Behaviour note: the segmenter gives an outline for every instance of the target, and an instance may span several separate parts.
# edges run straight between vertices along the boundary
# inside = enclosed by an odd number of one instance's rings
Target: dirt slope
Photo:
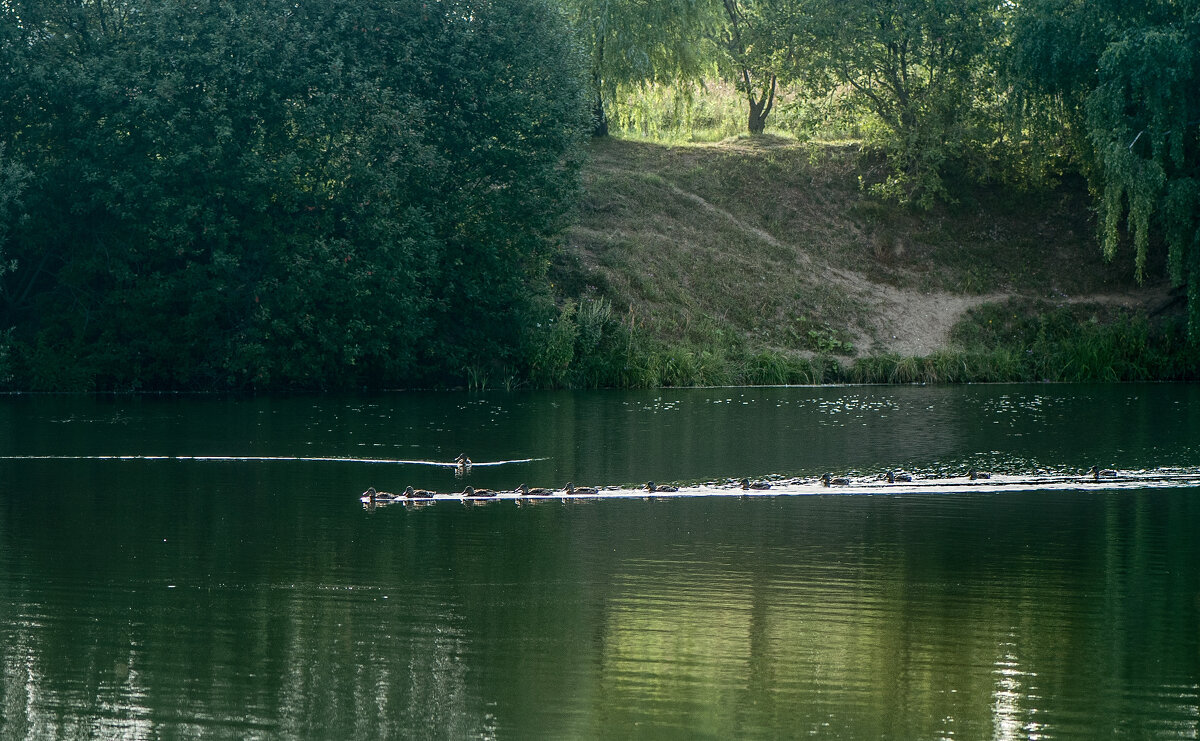
[[[761,138],[708,145],[671,146],[614,140],[596,143],[585,176],[586,198],[554,276],[567,292],[600,295],[662,337],[704,344],[731,332],[741,335],[749,345],[809,351],[815,338],[836,337],[853,343],[855,354],[925,355],[948,345],[951,328],[970,308],[1015,297],[1056,302],[1117,304],[1137,309],[1160,301],[1169,286],[1160,278],[1140,287],[1132,279],[1132,258],[1124,254],[1105,264],[1095,243],[1090,200],[1079,186],[1025,196],[999,190],[962,193],[957,204],[927,213],[876,202],[859,184],[872,173],[853,148],[807,146],[779,139]],[[1162,275],[1161,266],[1151,266],[1150,275]]]

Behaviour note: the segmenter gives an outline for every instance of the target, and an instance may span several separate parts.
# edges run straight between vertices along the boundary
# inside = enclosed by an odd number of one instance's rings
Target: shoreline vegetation
[[[1200,357],[1187,338],[1185,310],[1163,281],[1139,287],[1120,263],[1100,263],[1085,192],[1035,193],[1051,206],[1038,208],[1025,195],[1009,192],[968,194],[972,206],[923,213],[873,200],[856,185],[862,160],[834,144],[825,158],[820,146],[768,135],[706,144],[671,144],[632,137],[596,141],[583,170],[585,187],[579,212],[549,270],[555,302],[524,340],[528,356],[465,365],[458,381],[374,388],[463,388],[468,390],[776,385],[1194,381],[1200,379]],[[900,294],[909,305],[919,305],[930,291],[972,299],[929,353],[907,354],[878,337],[868,298],[822,282],[825,269],[844,275],[853,269]],[[97,388],[51,357],[47,364],[17,373],[7,346],[0,346],[0,391],[16,391],[15,378],[27,379],[23,391],[153,391],[145,388]],[[716,203],[751,201],[759,205],[762,227],[718,213],[714,218],[738,223],[723,230],[703,221]],[[742,187],[755,179],[746,172],[762,167],[791,173],[775,177],[776,204]],[[700,176],[711,189],[701,198],[667,182],[683,168]],[[790,229],[807,234],[822,229],[823,244],[808,249],[785,244]],[[1001,233],[969,246],[961,243],[963,233],[978,233],[986,226]],[[788,284],[749,291],[728,287],[726,281],[764,286],[786,274]],[[1052,223],[1063,229],[1054,252],[1040,250]],[[649,251],[655,268],[664,270],[668,287],[648,281]],[[785,253],[757,258],[748,240]],[[251,391],[255,388],[180,389],[164,393]],[[938,260],[948,249],[943,242],[969,252],[955,260]],[[712,270],[722,283],[705,293],[703,270]],[[1075,265],[1089,258],[1098,260],[1090,272],[1076,273]],[[690,294],[686,300],[661,297],[672,289]],[[800,181],[819,185],[798,196]],[[726,269],[721,260],[742,262],[736,271]],[[766,306],[778,295],[785,295],[784,306]],[[711,264],[699,264],[697,251],[709,255]],[[779,240],[764,232],[774,227],[782,233]],[[285,391],[341,388],[331,385]]]
[[[591,3],[587,0],[340,0],[302,6],[270,0],[253,7],[212,0],[207,10],[101,2],[70,5],[13,0],[0,11],[0,391],[263,392],[414,388],[529,389],[851,383],[1200,381],[1200,153],[1198,24],[1183,6],[1029,2],[1015,5],[906,0],[897,9],[864,2]],[[877,69],[908,85],[891,90]]]
[[[1033,193],[1001,188],[963,189],[959,204],[923,212],[873,199],[860,185],[865,157],[853,147],[807,143],[770,135],[674,145],[634,137],[593,142],[582,206],[550,275],[561,297],[559,313],[533,361],[528,383],[505,368],[472,368],[469,388],[647,387],[849,383],[1089,382],[1184,381],[1200,379],[1200,357],[1188,340],[1184,307],[1165,279],[1139,286],[1122,260],[1101,261],[1086,189],[1076,183]]]
[[[1194,381],[1200,378],[1200,365],[1188,344],[1182,321],[1150,322],[1143,316],[1123,312],[1106,322],[1079,320],[1076,312],[1065,308],[1014,316],[1009,336],[991,347],[968,340],[988,331],[979,320],[1001,307],[988,306],[964,320],[955,331],[970,343],[944,348],[923,356],[902,356],[891,352],[852,358],[829,354],[801,354],[775,349],[749,350],[733,342],[728,346],[673,345],[642,336],[611,316],[611,308],[601,299],[582,310],[593,317],[576,326],[568,308],[560,318],[558,349],[572,342],[586,344],[591,351],[540,367],[532,383],[510,373],[474,368],[468,369],[468,390],[536,388],[641,388],[709,386],[1051,382],[1067,383],[1098,382]]]

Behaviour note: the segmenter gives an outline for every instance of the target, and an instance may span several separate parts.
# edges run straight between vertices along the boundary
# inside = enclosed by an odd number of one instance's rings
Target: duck
[[[552,490],[544,488],[529,488],[524,482],[517,487],[517,491],[523,496],[527,496],[531,495],[536,496],[546,496],[554,493]]]
[[[460,496],[471,498],[476,498],[493,497],[497,496],[497,492],[489,489],[475,489],[468,484]]]
[[[751,483],[747,478],[743,478],[740,482],[742,490],[767,490],[771,488],[771,484],[764,482],[755,482]]]
[[[970,480],[985,479],[990,479],[990,473],[980,472],[973,468],[968,471],[968,476]]]
[[[567,482],[564,488],[566,495],[588,494],[597,494],[599,490],[594,487],[582,486],[584,487],[575,487],[572,482]]]
[[[404,498],[433,498],[435,493],[432,491],[421,489],[415,489],[411,486],[407,486],[403,494]]]
[[[842,477],[831,477],[830,473],[826,473],[820,478],[824,487],[836,486],[842,486],[847,485],[850,483],[849,479]]]
[[[1113,477],[1117,476],[1117,471],[1110,469],[1099,469],[1098,466],[1093,465],[1089,471],[1093,478],[1093,480],[1098,480],[1102,477]]]
[[[886,478],[888,483],[905,482],[911,482],[913,479],[910,474],[903,473],[897,474],[894,471],[890,470],[886,472]]]
[[[373,487],[369,487],[360,497],[365,498],[371,503],[392,501],[398,498],[395,494],[388,492],[378,491]]]
[[[453,472],[455,478],[459,479],[467,477],[471,474],[471,470],[472,464],[471,460],[461,452],[453,461],[454,465]]]
[[[647,491],[656,493],[663,492],[677,492],[679,488],[672,486],[661,486],[657,485],[652,481],[648,481],[645,486]]]

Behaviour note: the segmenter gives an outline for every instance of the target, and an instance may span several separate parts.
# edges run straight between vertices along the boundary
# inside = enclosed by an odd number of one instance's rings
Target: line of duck
[[[369,488],[360,495],[360,501],[370,506],[381,504],[436,499],[479,500],[500,498],[596,496],[606,494],[631,495],[640,491],[646,495],[677,493],[680,487],[649,482],[638,488],[578,486],[569,481],[560,489],[531,487],[524,483],[511,490],[499,490],[466,486],[462,491],[442,493],[408,486],[399,494]],[[830,488],[853,487],[874,487],[899,484],[912,484],[936,486],[992,480],[992,474],[972,468],[963,475],[948,478],[936,476],[920,478],[906,472],[889,470],[880,476],[853,478],[825,473],[815,479],[794,479],[767,481],[744,478],[723,484],[715,483],[705,485],[699,489],[740,489],[745,493],[792,489],[808,486]],[[1133,471],[1123,475],[1116,470],[1092,466],[1085,475],[1069,474],[1016,477],[1000,477],[1002,484],[1036,483],[1043,484],[1084,483],[1128,479],[1132,481],[1140,480]],[[1158,477],[1200,485],[1200,474],[1168,475]],[[456,462],[468,461],[463,455]]]

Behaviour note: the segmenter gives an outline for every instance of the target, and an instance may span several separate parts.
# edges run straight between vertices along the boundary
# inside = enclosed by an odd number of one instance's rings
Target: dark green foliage
[[[9,219],[8,253],[18,267],[3,278],[0,328],[11,328],[17,383],[40,388],[288,388],[458,382],[477,356],[512,362],[521,354],[519,328],[541,292],[552,239],[575,196],[580,137],[586,126],[586,105],[575,55],[557,14],[541,3],[493,0],[440,2],[348,0],[312,4],[207,1],[196,4],[25,1],[0,8],[0,134],[8,159],[31,173],[22,196],[24,220]]]
[[[972,356],[992,359],[991,363],[1006,371],[996,380],[1061,381],[1105,381],[1194,380],[1200,376],[1200,352],[1187,344],[1185,327],[1179,321],[1165,320],[1152,324],[1143,316],[1130,314],[1123,310],[1092,306],[1045,306],[1032,310],[1008,303],[986,305],[972,311],[956,330],[954,340]]]
[[[0,278],[13,267],[4,256],[4,248],[11,227],[23,220],[21,196],[26,187],[30,174],[27,168],[5,156],[5,144],[0,141]]]
[[[981,177],[979,161],[987,158],[999,135],[994,88],[997,51],[1002,43],[1002,16],[996,4],[980,0],[900,0],[882,3],[875,0],[805,0],[796,23],[807,38],[813,65],[830,84],[846,92],[845,101],[880,124],[871,136],[872,144],[888,154],[890,174],[874,188],[882,195],[929,205],[951,197],[944,179],[952,173]]]
[[[1160,229],[1168,247],[1173,280],[1189,285],[1192,336],[1200,338],[1200,240],[1200,28],[1200,13],[1193,18],[1135,29],[1107,47],[1101,57],[1098,85],[1088,96],[1087,115],[1088,134],[1097,156],[1103,186],[1105,255],[1112,257],[1120,239],[1121,221],[1126,219],[1135,247],[1135,264],[1139,279],[1144,273],[1152,228]]]
[[[1190,0],[1139,0],[1131,1],[1037,0],[1023,5],[1013,33],[1013,60],[1017,78],[1049,99],[1062,101],[1062,126],[1077,133],[1071,139],[1078,161],[1102,200],[1102,237],[1106,256],[1111,258],[1126,235],[1133,240],[1135,271],[1142,277],[1151,247],[1165,246],[1173,281],[1189,286],[1189,334],[1194,342],[1200,335],[1200,3]]]
[[[0,282],[16,265],[6,257],[5,246],[10,226],[21,222],[22,214],[20,197],[30,174],[26,169],[6,158],[4,145],[0,142]],[[11,354],[12,332],[10,328],[0,327],[0,388],[8,387],[14,381]]]
[[[795,326],[789,334],[789,340],[796,346],[822,354],[851,355],[854,351],[854,346],[842,333],[828,326],[813,321],[805,317],[798,317]]]
[[[1038,180],[1038,172],[1082,170],[1101,199],[1105,253],[1129,238],[1139,276],[1158,249],[1176,282],[1188,285],[1192,340],[1200,335],[1200,5],[1194,0],[1041,0],[999,5],[973,0],[896,0],[570,2],[576,36],[545,0],[337,0],[310,4],[270,0],[131,3],[127,0],[12,0],[0,4],[0,387],[52,389],[296,389],[428,385],[638,386],[855,380],[910,381],[1193,378],[1196,346],[1184,346],[1182,328],[1121,316],[1091,322],[1053,310],[1009,326],[1007,337],[975,338],[961,351],[921,359],[879,358],[844,367],[829,356],[854,352],[844,336],[824,325],[799,323],[783,343],[792,353],[759,349],[710,329],[699,306],[670,347],[643,330],[635,310],[615,308],[616,289],[586,281],[552,287],[547,277],[558,233],[577,198],[580,145],[595,103],[642,83],[686,83],[720,70],[751,103],[750,129],[762,129],[778,81],[790,97],[824,89],[846,103],[870,151],[886,153],[885,166],[863,177],[879,194],[924,203],[961,196],[958,180]],[[771,198],[771,167],[753,177]]]

